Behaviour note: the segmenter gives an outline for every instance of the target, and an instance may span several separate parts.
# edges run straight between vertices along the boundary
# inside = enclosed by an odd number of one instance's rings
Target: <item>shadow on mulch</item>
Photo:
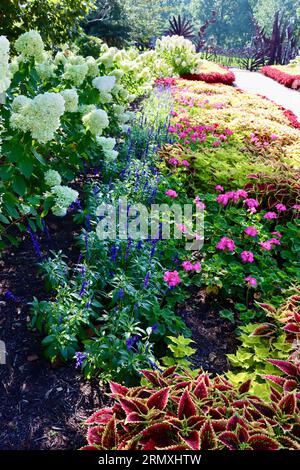
[[[213,374],[220,374],[229,370],[229,362],[226,355],[236,351],[238,344],[237,338],[235,332],[236,326],[229,321],[220,317],[218,312],[223,308],[211,299],[207,299],[204,292],[200,290],[193,289],[191,297],[182,305],[178,307],[177,312],[183,319],[192,332],[192,338],[195,343],[190,345],[197,350],[191,359],[196,368],[201,368]]]
[[[44,291],[43,282],[37,275],[37,264],[39,260],[34,250],[29,236],[26,236],[18,248],[9,248],[0,262],[0,340],[5,342],[7,353],[7,365],[0,365],[0,450],[47,449],[76,449],[85,443],[85,429],[82,425],[83,421],[96,409],[104,405],[108,400],[99,387],[98,383],[84,380],[81,374],[72,365],[53,368],[42,356],[41,339],[39,334],[28,330],[29,303],[35,295],[39,299],[49,298],[49,294]],[[61,249],[74,262],[78,257],[78,253],[74,247],[75,228],[70,215],[59,222],[59,229],[53,220],[48,220],[48,225],[51,235],[50,241],[43,240],[43,248],[48,244],[50,249]],[[7,292],[11,292],[16,299],[8,298]]]

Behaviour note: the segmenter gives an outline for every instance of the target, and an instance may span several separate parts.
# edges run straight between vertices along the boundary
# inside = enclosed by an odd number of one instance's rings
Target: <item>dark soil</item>
[[[229,369],[229,362],[226,355],[236,351],[238,343],[235,332],[236,326],[229,321],[220,317],[219,314],[221,307],[216,303],[207,299],[204,292],[200,290],[194,290],[191,296],[184,305],[178,306],[178,312],[182,317],[192,332],[192,338],[195,343],[190,345],[198,350],[192,357],[192,361],[196,368],[201,368],[214,374],[221,374]]]
[[[0,450],[47,449],[76,449],[85,443],[85,430],[81,422],[95,410],[102,406],[107,399],[99,387],[98,383],[85,381],[79,371],[74,368],[74,363],[67,366],[53,367],[42,357],[41,338],[38,333],[28,330],[29,303],[35,295],[39,299],[45,299],[50,296],[44,291],[43,282],[38,276],[37,264],[39,260],[28,234],[18,248],[9,248],[0,263],[0,340],[5,342],[7,354],[6,365],[0,365]],[[75,228],[72,223],[72,218],[69,216],[59,221],[59,231],[55,220],[47,220],[51,238],[43,237],[41,245],[45,253],[50,249],[62,249],[72,261],[78,256],[74,243]],[[14,298],[9,298],[8,293],[12,294]]]

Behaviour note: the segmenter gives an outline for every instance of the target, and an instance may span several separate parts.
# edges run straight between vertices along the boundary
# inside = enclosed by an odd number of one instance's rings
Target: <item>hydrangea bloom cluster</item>
[[[60,92],[65,102],[65,111],[68,112],[77,112],[78,110],[78,94],[76,90],[77,89],[66,89]]]
[[[99,90],[101,98],[103,102],[109,102],[113,99],[111,93],[116,83],[116,77],[114,76],[100,76],[95,78],[92,82],[93,86],[97,89]]]
[[[57,186],[61,185],[61,181],[62,181],[60,174],[55,170],[49,170],[45,173],[44,178],[46,185],[50,187]]]
[[[106,111],[99,109],[95,109],[90,112],[89,113],[84,115],[82,119],[83,123],[87,130],[88,130],[95,136],[100,136],[105,128],[108,127],[109,123],[108,115],[107,115]]]
[[[116,144],[116,139],[112,138],[104,137],[100,136],[102,137],[97,137],[97,141],[102,148],[103,151],[105,155],[107,161],[111,161],[115,160],[118,155],[118,151],[114,150],[114,148]]]
[[[66,186],[56,185],[51,188],[51,194],[54,199],[54,206],[52,207],[52,211],[55,216],[62,217],[66,215],[68,207],[74,202],[78,199],[78,192]]]
[[[43,62],[44,56],[44,44],[42,39],[39,33],[35,30],[31,30],[19,36],[15,43],[15,48],[17,52],[21,55],[21,59],[25,61],[33,58],[36,62]]]
[[[71,83],[75,86],[81,86],[84,81],[88,73],[89,69],[88,65],[85,60],[83,56],[71,56],[67,59],[69,60],[64,64],[64,70],[63,79]]]
[[[9,66],[9,54],[10,46],[9,42],[5,36],[0,36],[0,93],[1,93],[5,92],[10,85]]]
[[[45,143],[53,139],[55,133],[60,126],[60,118],[63,114],[65,110],[65,103],[63,97],[58,93],[50,93],[38,94],[34,99],[30,99],[21,95],[14,100],[12,107],[13,111],[11,115],[10,122],[12,128],[31,133],[32,138],[41,143]]]
[[[198,64],[199,66],[199,61],[196,54],[196,50],[194,44],[189,40],[181,36],[175,35],[173,36],[166,36],[156,41],[155,51],[159,57],[164,59],[168,65],[172,67],[174,75],[182,75],[187,73],[191,73],[197,70]]]

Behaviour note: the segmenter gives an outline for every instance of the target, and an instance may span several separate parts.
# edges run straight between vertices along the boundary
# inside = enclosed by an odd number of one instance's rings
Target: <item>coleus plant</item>
[[[300,449],[300,420],[297,400],[300,396],[294,388],[291,392],[286,387],[282,388],[283,382],[279,381],[271,388],[272,394],[271,403],[265,404],[260,398],[249,394],[250,380],[244,383],[237,389],[222,376],[212,378],[206,373],[200,372],[196,379],[186,372],[181,372],[174,365],[163,372],[143,370],[143,381],[147,385],[131,388],[111,382],[110,387],[115,403],[112,407],[95,412],[87,421],[88,429],[88,445],[81,450],[219,450],[223,449],[238,450],[263,450]],[[295,365],[292,361],[273,361],[274,365],[289,373],[288,382],[292,380],[295,374],[299,374],[299,366]]]

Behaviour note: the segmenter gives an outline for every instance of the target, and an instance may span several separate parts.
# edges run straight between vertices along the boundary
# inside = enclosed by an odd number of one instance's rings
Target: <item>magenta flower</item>
[[[177,271],[173,271],[173,272],[168,271],[164,273],[164,281],[168,283],[169,287],[174,287],[181,283],[181,280]]]
[[[247,227],[244,231],[246,234],[252,237],[256,237],[258,233],[257,229],[255,227],[251,226],[249,227]]]
[[[178,224],[177,226],[179,230],[183,233],[186,233],[188,230],[186,225],[184,224]]]
[[[254,256],[252,252],[248,251],[243,251],[241,254],[242,261],[245,263],[247,262],[252,263],[254,262]]]
[[[216,191],[223,192],[224,191],[224,187],[220,185],[217,185],[215,188]]]
[[[183,160],[182,162],[181,160],[181,165],[187,167],[191,166],[190,165],[190,164],[187,160]]]
[[[205,203],[204,203],[201,201],[199,196],[197,196],[194,201],[194,202],[199,210],[204,210],[206,207]]]
[[[233,135],[233,131],[227,128],[223,131],[228,135],[231,136]]]
[[[217,147],[221,145],[221,141],[217,140],[218,141],[213,141],[212,144],[212,146]]]
[[[176,133],[177,131],[176,127],[172,126],[171,125],[168,129],[168,132],[171,133]]]
[[[200,263],[201,262],[196,262],[193,267],[193,270],[196,271],[200,271],[202,267]]]
[[[282,234],[280,232],[276,231],[271,233],[273,234],[272,235],[275,237],[280,238],[278,239],[282,238]]]
[[[257,282],[256,278],[249,276],[245,278],[245,280],[248,284],[249,286],[253,286],[253,287],[257,286]]]
[[[184,261],[182,264],[183,269],[188,272],[193,270],[193,264],[189,261]]]
[[[273,244],[279,246],[281,245],[280,239],[279,241],[277,238],[276,238],[270,238],[272,239],[268,240],[273,246]]]
[[[238,189],[240,190],[237,190],[235,194],[234,199],[237,198],[239,199],[240,198],[246,199],[248,197],[248,193],[244,190],[242,189]]]
[[[267,251],[270,251],[272,249],[272,245],[270,241],[264,241],[266,242],[261,242],[259,243],[262,248],[263,249]]]
[[[246,201],[244,201],[248,208],[250,208],[250,209],[259,207],[259,203],[256,199],[250,198],[246,199],[244,200]]]
[[[279,212],[283,212],[287,210],[287,208],[284,204],[278,203],[280,204],[276,204],[275,208],[276,206],[276,208]]]
[[[177,192],[171,189],[170,189],[168,190],[167,190],[165,194],[170,197],[173,198],[177,198],[178,196],[178,194],[176,193]]]
[[[176,158],[170,158],[168,161],[168,163],[172,165],[177,166],[179,162],[178,161]]]
[[[227,249],[232,252],[233,251],[235,250],[235,244],[233,240],[228,238],[229,237],[222,237],[220,241],[218,243],[216,247],[219,250],[225,250]]]
[[[272,133],[270,136],[271,140],[275,140],[279,138],[278,137],[276,134]]]
[[[296,210],[300,210],[300,204],[296,204],[292,206],[292,209]]]
[[[264,219],[275,219],[277,218],[277,214],[274,212],[268,212],[264,215]]]
[[[228,203],[229,197],[228,199],[228,194],[220,194],[219,196],[218,194],[217,201],[218,203],[224,205],[222,206],[226,206]]]

